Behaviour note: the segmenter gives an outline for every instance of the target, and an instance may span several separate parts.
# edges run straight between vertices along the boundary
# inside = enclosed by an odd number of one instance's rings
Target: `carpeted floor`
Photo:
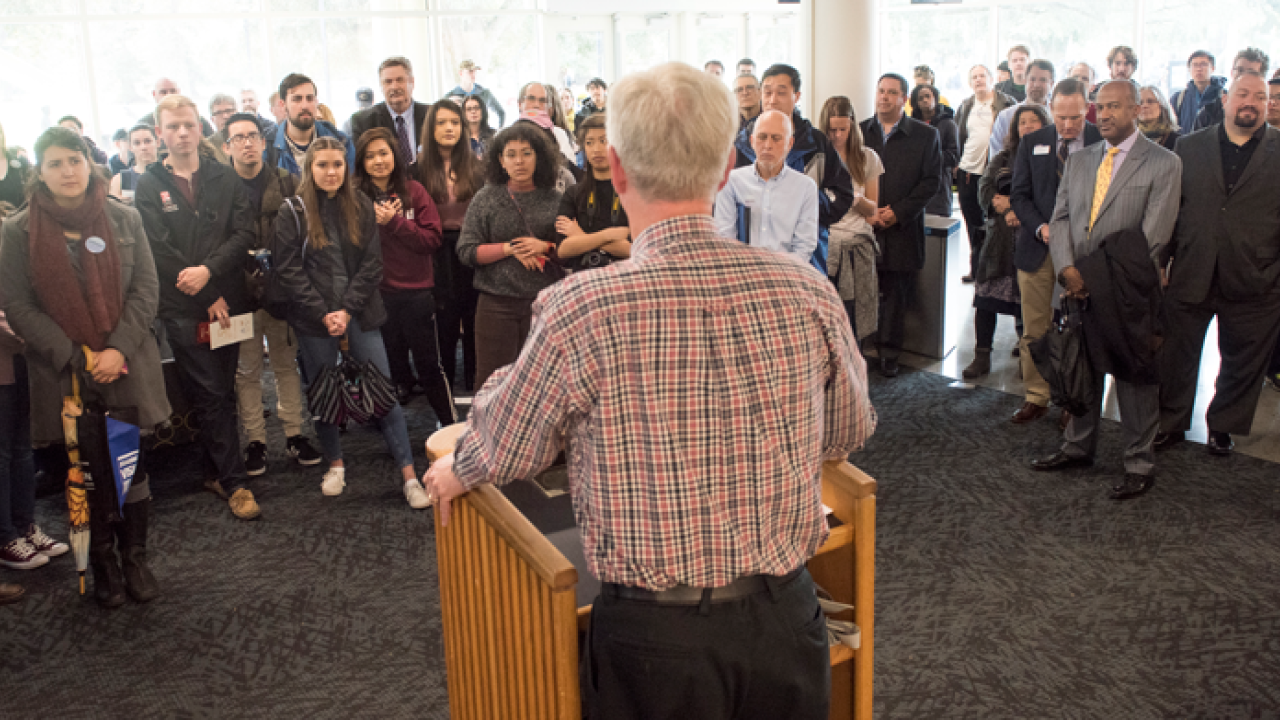
[[[1047,419],[1023,429],[1007,421],[1022,399],[986,389],[952,389],[946,377],[916,372],[892,381],[874,380],[873,393],[881,424],[865,451],[851,459],[878,480],[876,718],[1280,718],[1280,466],[1246,457],[1213,458],[1195,443],[1159,455],[1155,488],[1142,498],[1118,504],[1105,498],[1110,481],[1122,472],[1119,424],[1106,421],[1095,468],[1048,475],[1031,471],[1026,462],[1057,447],[1056,423]]]
[[[1248,458],[1210,459],[1197,444],[1161,455],[1157,486],[1146,498],[1119,504],[1105,500],[1106,485],[1120,470],[1119,426],[1106,422],[1096,469],[1046,476],[1027,470],[1025,461],[1056,446],[1052,422],[1019,429],[1006,421],[1019,399],[989,389],[950,389],[946,377],[910,372],[893,381],[872,378],[880,431],[854,462],[879,480],[875,716],[885,718],[1280,718],[1280,467]],[[153,565],[166,594],[154,603],[107,612],[77,594],[69,556],[25,574],[3,570],[0,579],[25,583],[30,595],[19,604],[0,608],[0,718],[448,718],[436,588],[432,519],[407,508],[379,434],[357,427],[343,437],[350,469],[345,495],[326,499],[319,493],[320,469],[301,470],[277,455],[284,442],[272,420],[272,471],[254,485],[265,514],[253,524],[235,521],[224,505],[200,490],[200,466],[170,455],[155,455]],[[40,522],[55,535],[65,535],[65,507],[56,493],[39,499]],[[420,448],[433,416],[420,397],[409,408],[411,439]]]

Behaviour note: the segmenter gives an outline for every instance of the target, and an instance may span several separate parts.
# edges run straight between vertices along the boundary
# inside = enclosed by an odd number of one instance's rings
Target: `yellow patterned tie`
[[[1119,147],[1114,147],[1107,150],[1107,154],[1100,166],[1097,173],[1088,229],[1091,233],[1101,206],[1108,192],[1112,177],[1114,156],[1119,152]]]

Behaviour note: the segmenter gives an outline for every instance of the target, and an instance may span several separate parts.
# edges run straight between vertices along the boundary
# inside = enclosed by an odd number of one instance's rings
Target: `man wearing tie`
[[[1280,192],[1280,131],[1265,125],[1269,87],[1261,75],[1246,71],[1233,81],[1224,97],[1224,122],[1180,139],[1176,151],[1183,162],[1182,201],[1165,304],[1166,343],[1161,352],[1161,431],[1155,446],[1160,450],[1182,441],[1190,426],[1207,324],[1216,316],[1222,362],[1214,396],[1206,414],[1209,453],[1224,456],[1232,451],[1232,434],[1249,435],[1261,388],[1258,378],[1266,368],[1280,325]]]
[[[1085,299],[1090,291],[1075,264],[1098,249],[1105,238],[1127,230],[1144,233],[1151,261],[1158,271],[1165,244],[1170,240],[1177,215],[1181,162],[1177,156],[1146,139],[1138,130],[1136,122],[1140,96],[1137,85],[1124,80],[1106,82],[1097,94],[1098,127],[1104,141],[1068,157],[1050,226],[1050,253],[1068,295]],[[1159,424],[1159,385],[1142,384],[1115,377],[1115,388],[1126,442],[1124,478],[1112,487],[1110,498],[1119,500],[1139,496],[1151,488],[1154,464],[1153,443]],[[1100,397],[1086,416],[1071,416],[1060,452],[1032,463],[1034,470],[1051,471],[1092,465],[1102,402]],[[1097,387],[1103,387],[1101,372],[1097,373]]]
[[[1055,277],[1053,261],[1049,255],[1050,225],[1062,175],[1069,156],[1101,140],[1097,128],[1084,119],[1089,105],[1086,96],[1088,87],[1073,77],[1060,82],[1054,89],[1051,110],[1054,124],[1026,136],[1020,144],[1016,159],[1010,203],[1021,224],[1016,239],[1014,257],[1022,306],[1023,334],[1018,347],[1025,389],[1024,405],[1010,418],[1016,424],[1026,424],[1047,414],[1050,397],[1050,387],[1035,367],[1028,345],[1048,332],[1052,318]]]
[[[375,127],[388,128],[397,138],[401,157],[406,167],[416,161],[416,153],[423,123],[430,108],[425,104],[413,101],[414,81],[410,60],[403,57],[390,57],[379,65],[379,81],[385,101],[354,114],[350,119],[351,132],[350,143],[354,147],[364,132]]]

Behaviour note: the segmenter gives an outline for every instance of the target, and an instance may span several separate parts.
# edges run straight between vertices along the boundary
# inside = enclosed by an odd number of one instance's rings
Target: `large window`
[[[587,79],[600,76],[610,83],[625,74],[677,59],[699,66],[713,56],[730,70],[741,56],[753,55],[761,67],[780,60],[804,67],[794,9],[786,13],[770,0],[698,0],[717,12],[697,12],[678,0],[403,0],[218,0],[0,0],[0,121],[9,144],[30,149],[38,135],[64,115],[75,115],[85,124],[86,132],[105,149],[116,129],[127,129],[155,107],[151,91],[159,77],[171,78],[207,117],[209,99],[222,92],[238,98],[242,89],[255,89],[267,114],[266,100],[286,74],[299,71],[315,80],[319,97],[341,125],[356,108],[355,91],[370,87],[381,102],[376,66],[388,56],[403,55],[413,62],[418,102],[437,102],[458,84],[459,64],[468,59],[481,68],[476,81],[493,92],[512,120],[519,88],[531,79],[571,87],[581,99]]]
[[[928,63],[936,73],[939,88],[955,106],[971,93],[965,80],[968,67],[981,62],[994,69],[1013,44],[1029,45],[1034,57],[1051,60],[1062,78],[1073,63],[1088,62],[1102,80],[1109,76],[1105,58],[1112,47],[1123,44],[1134,48],[1140,61],[1135,79],[1171,91],[1184,87],[1188,79],[1185,62],[1192,51],[1205,48],[1218,57],[1217,74],[1227,76],[1234,53],[1250,45],[1280,54],[1280,5],[1272,0],[1219,0],[1208,5],[1197,0],[967,0],[961,5],[912,5],[909,0],[881,0],[881,72],[898,72],[909,78],[913,66]]]

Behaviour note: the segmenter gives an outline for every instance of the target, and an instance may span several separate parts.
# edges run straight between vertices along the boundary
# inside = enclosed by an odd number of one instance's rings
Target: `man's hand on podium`
[[[430,501],[439,505],[442,526],[447,526],[450,518],[450,501],[466,492],[452,471],[454,459],[454,455],[450,454],[434,462],[423,477],[423,485],[427,492]]]

